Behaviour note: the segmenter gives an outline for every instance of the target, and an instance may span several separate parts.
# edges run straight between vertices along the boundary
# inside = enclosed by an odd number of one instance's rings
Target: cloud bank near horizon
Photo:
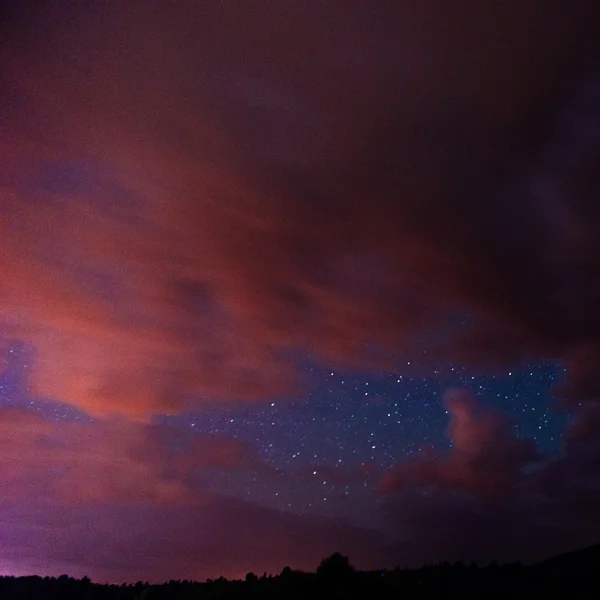
[[[381,525],[364,526],[367,520],[340,515],[336,518],[275,509],[235,494],[222,494],[212,483],[221,475],[234,477],[250,472],[267,479],[277,477],[284,487],[302,475],[291,469],[275,471],[260,460],[253,448],[231,438],[187,433],[166,426],[110,420],[85,423],[56,423],[22,409],[7,409],[0,416],[0,474],[6,483],[0,496],[0,528],[10,564],[0,563],[0,568],[16,573],[88,575],[99,581],[165,580],[173,578],[242,577],[247,571],[278,573],[285,565],[313,571],[321,558],[341,549],[361,569],[412,567],[448,560],[476,561],[482,566],[493,560],[532,562],[558,552],[594,543],[600,534],[597,512],[599,477],[596,466],[600,450],[597,433],[590,437],[590,418],[573,421],[566,434],[564,452],[556,457],[541,455],[531,440],[516,437],[511,421],[463,389],[448,391],[450,450],[433,449],[401,462],[387,473],[373,466],[381,502],[366,505]],[[343,482],[366,475],[348,471]]]

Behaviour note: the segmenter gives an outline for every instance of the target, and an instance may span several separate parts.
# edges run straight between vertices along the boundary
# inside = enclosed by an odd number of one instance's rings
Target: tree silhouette
[[[316,575],[285,567],[278,576],[264,574],[261,578],[249,571],[244,580],[229,580],[224,577],[203,582],[172,580],[160,585],[140,581],[136,584],[97,584],[84,577],[80,580],[64,575],[57,577],[22,576],[0,576],[0,600],[7,600],[231,600],[302,600],[306,598],[317,600],[351,599],[356,600],[438,599],[461,598],[506,598],[528,600],[532,598],[597,598],[597,574],[600,567],[600,545],[557,557],[529,566],[495,563],[480,569],[474,563],[467,567],[462,562],[451,564],[447,562],[427,565],[420,569],[405,569],[357,571],[350,565],[347,557],[337,553],[321,561]]]
[[[347,576],[355,572],[355,569],[349,564],[349,558],[338,552],[336,552],[329,557],[322,560],[317,569],[317,574],[328,577],[334,577],[338,578]]]

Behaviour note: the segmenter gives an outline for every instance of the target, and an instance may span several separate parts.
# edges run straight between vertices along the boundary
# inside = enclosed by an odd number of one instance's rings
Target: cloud
[[[342,548],[360,566],[453,558],[528,558],[597,540],[597,369],[600,357],[598,210],[598,3],[537,0],[527,3],[477,2],[384,3],[375,11],[356,2],[285,5],[238,3],[223,10],[202,2],[108,1],[86,6],[67,0],[54,12],[42,2],[3,3],[0,25],[0,339],[21,339],[36,351],[30,382],[32,393],[70,403],[99,418],[92,423],[55,424],[21,411],[0,413],[0,540],[10,548],[15,563],[50,572],[61,570],[107,578],[209,576],[283,567],[284,563],[311,568],[327,553]],[[364,369],[449,360],[489,368],[526,359],[557,359],[569,368],[569,404],[582,409],[565,436],[564,454],[555,460],[539,456],[531,442],[516,438],[505,419],[460,393],[449,396],[451,452],[399,465],[381,483],[397,540],[323,519],[284,514],[209,491],[214,471],[236,479],[241,471],[267,469],[244,444],[218,437],[185,435],[155,424],[151,415],[298,392],[302,379],[293,358],[305,352],[322,363]],[[338,475],[340,483],[359,477],[352,471]]]
[[[473,395],[465,390],[452,390],[446,393],[444,401],[451,416],[449,434],[453,447],[446,457],[426,457],[401,464],[396,470],[388,473],[380,488],[385,491],[411,486],[428,486],[460,490],[492,498],[503,497],[515,491],[525,468],[540,459],[532,440],[518,439],[508,420],[496,411],[482,407]]]
[[[563,452],[557,457],[539,456],[531,440],[517,439],[508,420],[482,405],[466,391],[451,391],[446,400],[451,417],[449,432],[453,444],[445,454],[408,460],[382,477],[379,489],[385,499],[387,515],[403,543],[398,555],[399,563],[413,565],[444,560],[489,561],[535,561],[550,555],[594,543],[600,534],[600,523],[594,509],[600,499],[598,492],[600,481],[597,466],[600,448],[597,433],[590,437],[586,419],[574,422],[566,432]]]
[[[66,571],[75,576],[87,574],[96,580],[117,582],[141,580],[162,581],[174,578],[205,579],[222,575],[239,578],[249,571],[278,573],[286,565],[313,571],[322,558],[343,547],[352,557],[353,562],[367,568],[379,568],[391,558],[385,551],[386,538],[380,534],[347,526],[325,518],[297,515],[260,507],[245,501],[211,494],[203,503],[158,508],[150,503],[140,503],[78,506],[68,509],[41,499],[22,505],[3,506],[0,520],[3,542],[12,549],[10,557],[22,573],[28,572],[58,574]]]
[[[0,197],[0,324],[6,336],[28,341],[39,351],[32,384],[42,394],[68,401],[96,414],[177,412],[213,398],[220,402],[294,392],[299,382],[291,356],[306,350],[325,363],[381,367],[398,358],[465,361],[487,366],[541,356],[577,363],[579,349],[598,346],[596,210],[598,113],[590,57],[597,45],[595,3],[534,2],[522,7],[464,1],[459,10],[437,1],[425,11],[414,3],[390,4],[373,13],[354,3],[340,7],[238,5],[225,11],[187,1],[165,8],[144,1],[91,8],[67,1],[59,14],[50,14],[40,2],[25,10],[12,3],[2,47],[3,79]],[[473,317],[474,328],[460,325],[465,312]]]
[[[248,570],[278,572],[286,565],[313,570],[322,558],[343,547],[357,563],[374,569],[392,559],[385,547],[391,542],[383,534],[332,519],[287,513],[214,492],[211,485],[215,473],[232,478],[249,471],[268,476],[268,467],[257,460],[250,448],[234,440],[212,435],[201,436],[160,426],[114,420],[83,423],[55,423],[26,411],[11,409],[0,413],[0,536],[6,554],[0,561],[0,572],[85,575],[101,581],[164,580],[173,578],[242,577]]]
[[[251,470],[261,467],[250,448],[233,439],[212,435],[188,435],[183,431],[153,424],[142,424],[116,419],[101,421],[56,423],[21,409],[3,409],[0,413],[0,473],[5,484],[2,500],[25,501],[31,497],[42,496],[59,500],[66,506],[90,503],[148,501],[167,504],[202,498],[202,489],[195,485],[199,474],[213,470],[229,472],[246,469]]]
[[[384,476],[379,487],[380,500],[354,498],[354,506],[334,510],[346,519],[292,513],[257,505],[237,496],[216,492],[223,481],[244,482],[248,473],[255,473],[267,491],[293,485],[305,491],[325,478],[341,485],[355,481],[374,481],[378,474],[347,469],[337,473],[318,465],[318,479],[301,470],[275,471],[259,461],[250,447],[231,439],[163,426],[115,419],[56,423],[21,409],[5,409],[0,415],[0,475],[4,484],[0,493],[0,540],[10,550],[0,568],[15,573],[70,574],[111,581],[182,578],[239,577],[250,571],[279,572],[284,565],[313,570],[321,558],[335,551],[344,551],[359,568],[408,567],[442,560],[529,561],[594,542],[600,534],[597,512],[600,484],[597,466],[600,452],[593,419],[574,420],[566,432],[563,452],[557,457],[540,456],[530,440],[516,438],[510,421],[463,390],[452,390],[444,397],[450,414],[451,449],[403,462]]]

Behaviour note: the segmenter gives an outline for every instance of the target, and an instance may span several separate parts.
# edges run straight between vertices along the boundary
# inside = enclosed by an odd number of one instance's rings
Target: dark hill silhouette
[[[420,569],[399,569],[363,572],[355,570],[346,556],[336,553],[320,562],[315,573],[296,571],[286,566],[279,575],[257,575],[249,572],[244,579],[228,580],[222,577],[204,582],[186,581],[171,581],[158,585],[141,582],[134,584],[93,584],[88,577],[79,580],[63,575],[57,578],[32,576],[26,577],[0,577],[0,599],[5,600],[215,600],[279,600],[332,600],[389,599],[400,600],[455,599],[468,600],[496,598],[525,599],[540,598],[544,600],[563,599],[576,600],[598,597],[598,567],[600,563],[600,544],[550,558],[538,564],[526,567],[518,563],[505,565],[491,564],[482,568],[472,564],[468,566],[463,563],[428,565]]]
[[[573,551],[549,558],[540,563],[538,567],[549,569],[555,569],[561,572],[576,572],[579,574],[591,573],[589,574],[600,573],[600,543],[577,550]]]

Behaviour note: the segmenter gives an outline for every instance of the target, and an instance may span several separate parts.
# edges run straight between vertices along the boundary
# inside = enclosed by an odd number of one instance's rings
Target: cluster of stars
[[[517,436],[533,438],[544,452],[555,453],[560,450],[560,438],[568,416],[552,410],[554,385],[565,378],[565,370],[559,365],[525,365],[521,368],[494,375],[475,375],[451,364],[440,367],[428,377],[418,376],[406,370],[377,376],[352,372],[330,371],[311,364],[304,367],[311,382],[310,392],[292,401],[269,400],[260,405],[237,405],[178,415],[156,415],[157,421],[202,435],[224,436],[245,442],[268,468],[264,472],[215,473],[209,484],[220,492],[249,498],[258,503],[298,512],[357,516],[378,500],[373,490],[382,472],[428,448],[449,449],[450,441],[447,436],[448,416],[442,400],[445,389],[458,386],[469,388],[485,403],[495,406],[513,419]],[[11,348],[0,381],[0,404],[26,407],[56,421],[94,420],[75,408],[60,402],[33,398],[26,383],[30,359],[24,348]]]
[[[165,417],[163,421],[181,427],[193,427],[197,432],[235,437],[255,448],[262,460],[281,475],[274,477],[249,475],[242,480],[237,476],[231,480],[226,477],[214,485],[220,490],[235,494],[244,494],[257,502],[284,509],[338,515],[364,509],[366,504],[379,502],[374,489],[382,472],[432,446],[443,452],[452,445],[447,436],[448,415],[443,403],[443,394],[447,389],[459,386],[469,388],[485,403],[499,409],[514,421],[517,435],[534,439],[542,451],[553,454],[559,451],[561,435],[568,416],[548,408],[553,404],[553,386],[564,378],[566,372],[561,365],[529,365],[497,375],[473,375],[463,368],[447,365],[429,377],[419,377],[393,372],[378,377],[348,372],[334,372],[313,366],[308,367],[314,385],[312,391],[292,402],[271,401],[257,406]],[[327,478],[321,473],[334,473]]]

